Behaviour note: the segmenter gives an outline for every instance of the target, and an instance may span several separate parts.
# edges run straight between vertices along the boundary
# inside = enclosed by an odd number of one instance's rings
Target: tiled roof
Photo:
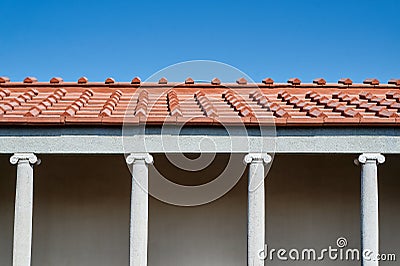
[[[361,84],[356,84],[347,78],[339,80],[338,83],[329,84],[322,78],[315,79],[312,84],[304,84],[297,78],[288,79],[288,83],[276,83],[268,77],[258,84],[249,83],[242,77],[234,84],[222,83],[217,77],[209,83],[197,82],[190,78],[181,83],[169,82],[164,77],[157,83],[142,83],[139,78],[134,78],[131,82],[120,83],[109,77],[103,82],[90,82],[84,76],[76,82],[64,82],[62,78],[55,77],[48,82],[39,82],[33,77],[28,77],[22,82],[11,82],[7,77],[0,77],[0,125],[12,124],[17,125],[122,125],[129,102],[133,101],[131,123],[147,122],[158,125],[190,120],[189,123],[200,125],[214,125],[219,120],[227,122],[241,120],[247,125],[269,123],[272,113],[276,126],[331,126],[335,125],[352,126],[358,125],[367,126],[389,126],[400,125],[400,79],[394,79],[385,84],[380,84],[377,79],[367,79]]]

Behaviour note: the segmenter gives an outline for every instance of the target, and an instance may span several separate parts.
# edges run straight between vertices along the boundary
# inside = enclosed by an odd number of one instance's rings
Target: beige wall
[[[122,156],[41,156],[42,164],[35,168],[35,181],[33,253],[33,266],[128,265],[130,175]],[[336,239],[341,236],[348,238],[350,247],[359,247],[359,168],[353,165],[354,155],[281,155],[276,157],[267,182],[267,243],[274,248],[312,247],[321,248],[335,244]],[[207,265],[246,265],[246,181],[244,177],[234,189],[222,198],[208,205],[188,208],[171,206],[151,198],[150,207],[149,265],[177,266],[182,265],[202,266]],[[400,235],[397,230],[400,219],[398,208],[400,201],[400,178],[400,156],[387,156],[386,164],[380,166],[380,197],[381,251],[396,252],[400,258]],[[0,156],[0,266],[11,265],[13,209],[15,185],[15,166],[9,165],[7,156]],[[167,170],[171,176],[183,176],[176,178],[194,179],[199,176],[184,176],[168,167],[162,157],[155,156],[156,165]],[[291,265],[359,265],[359,263],[328,262],[324,264],[307,262],[303,264],[297,262]],[[267,265],[289,265],[275,260]],[[388,262],[383,265],[397,265]]]

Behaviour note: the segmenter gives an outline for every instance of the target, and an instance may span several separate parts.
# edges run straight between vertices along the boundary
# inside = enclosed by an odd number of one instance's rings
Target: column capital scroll
[[[30,164],[34,164],[40,161],[34,153],[16,153],[10,157],[10,163],[12,164],[16,164],[20,161],[27,160],[25,161],[29,161]]]
[[[378,164],[382,164],[385,162],[385,158],[382,154],[378,153],[364,153],[360,155],[359,156],[355,161],[355,162],[357,165],[361,163],[362,164],[364,164],[368,161],[376,161],[374,162]]]
[[[128,164],[132,164],[136,161],[142,160],[147,164],[152,164],[154,161],[153,156],[148,153],[131,153],[126,157],[126,161]]]
[[[253,162],[257,162],[267,164],[271,162],[272,161],[272,157],[269,154],[265,153],[250,153],[245,156],[243,161],[245,165]]]

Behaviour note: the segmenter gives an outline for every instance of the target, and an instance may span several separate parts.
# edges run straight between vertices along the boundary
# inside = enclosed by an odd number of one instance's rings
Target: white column
[[[153,164],[153,157],[149,154],[146,153],[136,154],[131,153],[126,159],[127,163],[132,165],[132,180],[131,203],[130,226],[130,266],[147,266],[148,235],[148,164]]]
[[[384,163],[385,157],[378,153],[363,153],[358,157],[358,161],[361,165],[361,242],[362,254],[368,250],[373,253],[367,256],[371,256],[372,260],[366,260],[366,258],[362,256],[362,266],[378,266],[380,262],[372,259],[379,253],[379,224],[378,201],[378,184],[377,165]]]
[[[33,210],[33,166],[38,160],[36,156],[32,153],[17,153],[10,157],[10,162],[13,164],[17,164],[17,177],[16,186],[15,209],[14,228],[13,251],[13,266],[27,266],[31,265],[32,228]]]
[[[247,250],[248,254],[247,259],[247,264],[250,266],[257,266],[264,265],[264,260],[259,258],[260,251],[264,250],[265,242],[265,197],[264,176],[265,178],[264,164],[271,163],[271,157],[267,154],[247,154],[244,159],[244,164],[250,164],[249,168],[248,187],[248,237]]]

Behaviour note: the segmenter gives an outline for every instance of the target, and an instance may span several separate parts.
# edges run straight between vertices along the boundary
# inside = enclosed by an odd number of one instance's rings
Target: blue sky
[[[368,77],[378,77],[383,83],[394,77],[400,78],[400,0],[357,1],[346,0],[326,1],[319,0],[263,1],[105,1],[101,0],[33,1],[0,0],[1,7],[0,24],[0,75],[9,76],[13,81],[21,80],[27,75],[35,76],[42,81],[47,81],[54,76],[61,76],[67,81],[75,81],[84,74],[92,81],[102,81],[110,75],[118,81],[129,81],[135,76],[139,76],[144,80],[157,71],[172,64],[188,60],[203,59],[220,61],[238,68],[258,82],[265,77],[271,77],[280,82],[284,82],[291,77],[298,77],[304,82],[311,82],[313,78],[322,77],[335,83],[340,77],[350,77],[357,83]]]

